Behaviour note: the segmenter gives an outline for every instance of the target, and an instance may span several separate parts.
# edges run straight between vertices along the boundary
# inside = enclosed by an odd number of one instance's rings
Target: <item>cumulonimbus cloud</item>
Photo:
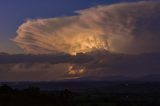
[[[45,19],[27,20],[26,22],[21,25],[17,31],[18,35],[14,40],[16,42],[29,53],[39,54],[39,53],[43,54],[52,53],[61,53],[74,54],[82,52],[89,52],[95,49],[104,49],[112,52],[123,53],[132,53],[159,52],[160,50],[160,41],[159,43],[160,35],[160,2],[152,2],[142,1],[144,2],[126,3],[122,3],[110,5],[102,5],[95,7],[90,8],[83,10],[77,11],[77,15],[73,16],[62,17]]]

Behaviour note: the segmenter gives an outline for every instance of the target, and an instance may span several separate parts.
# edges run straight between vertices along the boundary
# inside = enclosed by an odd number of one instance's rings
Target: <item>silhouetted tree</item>
[[[0,91],[1,93],[12,92],[13,90],[11,87],[5,84],[4,83],[1,87],[0,85]]]

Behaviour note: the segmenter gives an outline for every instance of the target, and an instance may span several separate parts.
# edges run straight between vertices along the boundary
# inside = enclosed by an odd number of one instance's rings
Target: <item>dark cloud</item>
[[[8,62],[3,63],[4,59],[5,60],[3,56],[1,56],[0,57],[1,62],[0,67],[0,77],[1,75],[0,80],[54,80],[77,79],[90,79],[95,80],[97,79],[102,80],[110,78],[111,80],[114,75],[114,78],[126,78],[131,79],[131,78],[135,79],[150,75],[160,75],[160,65],[159,67],[160,61],[160,54],[158,53],[145,54],[133,55],[120,54],[103,51],[96,51],[85,54],[79,54],[75,56],[63,55],[58,55],[58,57],[55,56],[57,55],[51,55],[47,57],[47,55],[39,55],[41,56],[33,55],[6,55],[5,59],[9,60],[11,59],[13,60]],[[29,61],[29,59],[30,58],[33,60]],[[1,58],[3,57],[3,61]],[[22,61],[21,57],[23,57]],[[18,61],[16,60],[21,59]]]
[[[99,77],[100,78],[106,78],[109,76],[121,76],[125,77],[136,78],[149,75],[159,75],[160,73],[160,65],[159,67],[160,61],[160,55],[159,53],[147,54],[133,55],[115,54],[110,54],[105,53],[107,54],[98,54],[98,58],[97,56],[94,61],[92,61],[89,63],[85,64],[85,66],[90,74],[91,76],[95,76],[93,78]]]

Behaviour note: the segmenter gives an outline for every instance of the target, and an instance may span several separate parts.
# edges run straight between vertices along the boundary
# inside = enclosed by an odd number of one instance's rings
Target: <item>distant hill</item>
[[[9,54],[4,52],[0,52],[0,55],[9,55]]]

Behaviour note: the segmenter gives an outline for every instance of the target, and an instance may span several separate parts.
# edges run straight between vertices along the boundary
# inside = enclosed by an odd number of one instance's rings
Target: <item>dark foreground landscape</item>
[[[124,81],[120,82],[94,81],[79,81],[77,82],[13,82],[9,82],[1,83],[0,90],[0,106],[159,106],[160,104],[160,82],[150,82]]]

